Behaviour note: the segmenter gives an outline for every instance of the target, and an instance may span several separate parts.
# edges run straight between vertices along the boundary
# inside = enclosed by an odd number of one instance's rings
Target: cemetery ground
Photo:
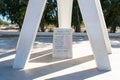
[[[53,49],[52,44],[53,46],[52,42],[53,40],[51,36],[47,37],[37,37],[34,43],[33,49],[31,51],[31,55],[29,60],[27,64],[24,69],[13,69],[12,67],[15,56],[16,51],[15,51],[18,39],[18,37],[1,37],[0,40],[0,80],[120,80],[120,75],[119,77],[120,71],[120,48],[120,37],[111,37],[110,39],[112,50],[112,54],[108,54],[109,56],[111,67],[111,71],[102,71],[98,70],[96,65],[91,47],[89,41],[86,37],[74,37],[73,40],[73,51],[74,57],[71,59],[62,59],[52,58]]]

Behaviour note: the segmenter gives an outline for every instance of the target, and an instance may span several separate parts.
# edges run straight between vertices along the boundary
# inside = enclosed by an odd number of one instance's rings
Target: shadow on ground
[[[93,69],[90,69],[78,72],[66,75],[53,78],[49,79],[45,79],[48,80],[83,80],[94,76],[102,74],[108,72],[106,71],[97,71],[99,70],[95,68],[91,68]]]
[[[15,55],[15,51],[7,52],[9,53],[0,54],[0,80],[35,80],[33,79],[42,80],[84,80],[84,79],[92,77],[98,75],[106,73],[108,71],[98,71],[96,68],[96,67],[91,68],[82,70],[79,70],[80,69],[84,67],[79,67],[80,66],[85,63],[87,63],[94,60],[93,55],[89,55],[73,59],[58,59],[52,58],[52,49],[49,50],[43,51],[44,52],[35,53],[31,54],[31,57],[30,57],[28,65],[32,66],[33,67],[22,69],[13,69],[12,67]],[[58,73],[63,71],[63,73],[65,69],[66,71],[68,68],[69,72],[69,73],[61,75],[57,74]],[[73,69],[75,67],[78,66],[77,69],[78,67],[78,71],[74,72],[70,71],[69,68]],[[75,40],[74,44],[78,44],[81,39],[79,41]],[[48,77],[46,76],[52,75],[56,74],[56,76],[51,77],[53,76],[46,78]],[[46,77],[45,79],[38,79],[36,78],[40,78],[42,77]],[[114,47],[116,48],[120,46],[117,46],[117,47],[113,46]],[[39,64],[36,66],[34,65]],[[43,40],[44,42],[44,39]]]
[[[38,58],[38,54],[34,55],[32,54],[30,59],[29,62],[30,63],[46,63],[48,64],[43,66],[39,65],[39,66],[35,68],[36,67],[33,67],[29,69],[24,70],[20,69],[14,69],[12,68],[13,62],[13,58],[8,59],[10,60],[5,60],[0,62],[0,80],[33,80],[39,77],[45,76],[50,74],[64,70],[68,68],[71,68],[75,66],[80,65],[89,61],[93,60],[93,56],[91,55],[75,59],[53,59],[52,56],[51,51],[47,51],[47,53],[39,55],[39,56]],[[86,70],[85,70],[72,73],[65,75],[49,78],[44,80],[82,80],[83,80],[90,77],[104,73],[106,72],[104,71],[99,71],[95,68],[90,69]],[[14,51],[10,53],[5,55],[0,55],[0,58],[9,57],[9,56],[14,55],[15,52]],[[43,80],[44,79],[37,79],[39,80]],[[35,58],[36,56],[36,60]],[[49,52],[51,53],[48,53]],[[32,59],[34,60],[31,60]]]

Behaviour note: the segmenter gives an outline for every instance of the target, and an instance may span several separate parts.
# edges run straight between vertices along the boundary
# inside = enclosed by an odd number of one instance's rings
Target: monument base
[[[72,58],[73,57],[72,50],[72,29],[68,29],[64,28],[66,29],[62,28],[58,28],[54,30],[53,44],[53,57],[56,58]]]

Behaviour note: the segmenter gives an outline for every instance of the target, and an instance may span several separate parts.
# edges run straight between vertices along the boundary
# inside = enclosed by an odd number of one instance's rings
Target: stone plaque
[[[53,48],[54,51],[53,56],[53,57],[64,58],[71,58],[72,56],[72,29],[65,29],[57,28],[59,29],[55,29],[54,32],[53,45],[54,50]]]

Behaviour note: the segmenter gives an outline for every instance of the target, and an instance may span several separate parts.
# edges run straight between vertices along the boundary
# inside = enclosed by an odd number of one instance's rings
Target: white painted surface
[[[116,38],[112,39],[111,43],[113,47],[112,48],[113,53],[109,55],[112,71],[100,71],[96,69],[96,67],[95,60],[90,56],[93,54],[91,50],[89,45],[90,45],[88,40],[79,40],[82,38],[76,38],[73,42],[73,47],[74,45],[73,51],[79,49],[78,53],[79,53],[81,57],[73,59],[53,59],[52,56],[44,56],[44,61],[42,56],[46,54],[41,55],[38,56],[40,57],[34,60],[35,61],[30,61],[26,66],[24,69],[20,70],[18,69],[14,70],[10,67],[13,63],[14,55],[15,57],[14,52],[11,51],[11,49],[15,48],[16,43],[12,43],[14,42],[17,42],[16,38],[11,38],[12,40],[11,42],[10,38],[3,38],[1,39],[0,39],[0,48],[1,46],[3,50],[7,50],[4,52],[9,52],[7,53],[0,53],[0,71],[1,77],[0,75],[0,80],[120,80],[120,59],[120,39]],[[45,48],[43,41],[44,41],[47,43],[49,39],[51,41],[52,38],[46,39],[45,37],[42,41],[39,42],[43,45],[39,45],[40,46],[44,49],[48,47],[46,46]],[[35,44],[34,46],[35,48],[34,47],[33,52],[37,49],[38,49],[38,45],[37,44],[37,48],[35,46],[36,46]],[[34,58],[38,57],[35,53],[32,53]],[[4,46],[2,45],[3,43],[5,44]],[[9,50],[10,52],[7,51]],[[52,44],[52,42],[50,43]],[[14,48],[13,46],[14,44]],[[52,45],[50,46],[52,47]],[[77,47],[78,49],[76,49]],[[45,53],[47,54],[49,53]],[[2,40],[4,41],[1,41]],[[11,45],[12,44],[12,47]],[[49,45],[48,46],[49,48]]]
[[[57,29],[56,28],[54,32],[53,43],[53,57],[56,58],[72,58],[73,57],[72,50],[72,29],[66,29],[62,28],[64,29],[58,28]]]
[[[88,35],[92,45],[93,50],[95,57],[97,63],[98,69],[103,70],[110,70],[110,65],[109,60],[107,54],[107,53],[111,53],[111,51],[108,36],[105,26],[105,22],[104,21],[102,12],[100,4],[98,0],[78,0],[79,2],[82,14],[84,20],[87,28]],[[46,1],[47,0],[30,0],[29,3],[27,10],[25,19],[24,21],[22,30],[20,36],[17,48],[15,61],[14,62],[13,68],[24,68],[24,67],[26,63],[29,58],[31,49],[36,36],[39,23],[42,17],[42,15]],[[71,22],[72,6],[73,0],[57,0],[58,6],[59,23],[59,27],[62,28],[66,28],[70,29],[71,27]],[[27,32],[28,31],[30,32]]]
[[[103,14],[101,5],[99,0],[97,0],[96,3],[97,7],[98,5],[97,9],[99,14],[98,13],[100,20],[100,22],[103,28],[102,28],[104,35],[106,45],[107,49],[108,54],[109,53],[112,53],[111,48],[111,46],[108,33],[106,25]]]
[[[13,68],[24,68],[24,67],[26,63],[29,58],[31,49],[36,36],[40,20],[41,20],[42,16],[42,15],[46,1],[47,0],[29,0],[29,3],[27,9],[26,14],[23,25],[22,30],[20,34],[20,37],[18,43],[16,52],[16,56],[14,62]]]
[[[57,0],[58,5],[57,3],[58,7],[58,18],[59,24],[59,28],[71,28],[71,20],[72,12],[72,8],[73,0]]]
[[[103,70],[109,70],[111,69],[107,53],[109,52],[107,51],[110,51],[108,47],[110,47],[110,45],[106,42],[108,41],[109,43],[109,40],[108,39],[106,30],[104,21],[103,20],[102,12],[101,7],[99,3],[99,0],[78,0],[80,7],[83,18],[84,21],[87,29],[88,36],[90,40],[91,44],[94,54],[98,68],[98,69]],[[106,36],[107,38],[105,38]]]
[[[54,41],[53,39],[54,43],[54,47],[53,52],[54,50],[53,57],[56,58],[71,58],[73,56],[72,53],[72,34],[71,23],[72,9],[73,0],[57,0],[58,8],[58,15],[59,27],[60,29],[55,29],[54,34]],[[67,36],[64,34],[63,33],[60,37],[60,35],[56,35],[57,32],[59,32],[59,30],[63,31],[65,34],[65,31],[70,30],[70,34],[71,35]],[[60,47],[61,44],[61,48],[60,49],[57,49],[58,45],[57,47],[58,43]],[[64,47],[69,45],[69,47],[70,48],[66,49]],[[57,37],[58,39],[61,38],[61,40],[57,41],[56,40]],[[63,48],[64,48],[65,49],[61,49]],[[68,43],[67,41],[68,39]]]

